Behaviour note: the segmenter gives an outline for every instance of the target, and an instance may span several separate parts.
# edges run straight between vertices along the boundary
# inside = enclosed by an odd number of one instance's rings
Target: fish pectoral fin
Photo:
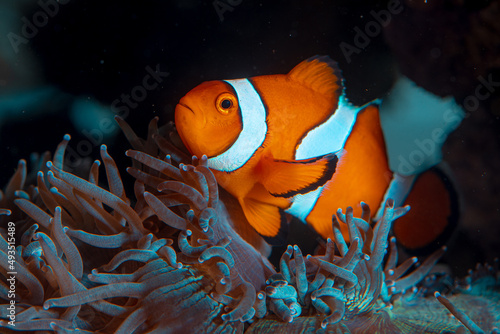
[[[334,174],[341,157],[343,150],[336,153],[332,153],[322,156],[310,159],[289,161],[275,159],[266,163],[265,170],[262,175],[261,183],[271,195],[286,198],[301,194],[307,193],[325,184]]]
[[[266,241],[272,245],[282,245],[286,239],[288,227],[287,218],[283,210],[276,206],[250,197],[251,198],[245,198],[240,201],[245,216],[251,225]]]

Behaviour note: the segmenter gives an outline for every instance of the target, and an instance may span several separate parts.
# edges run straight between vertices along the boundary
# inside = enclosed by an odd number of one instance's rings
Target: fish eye
[[[232,94],[226,92],[219,95],[216,100],[216,107],[219,113],[224,114],[222,115],[227,115],[238,108],[238,105],[236,97]]]
[[[227,99],[225,99],[221,101],[221,107],[224,109],[229,109],[232,105],[232,104],[231,100]]]

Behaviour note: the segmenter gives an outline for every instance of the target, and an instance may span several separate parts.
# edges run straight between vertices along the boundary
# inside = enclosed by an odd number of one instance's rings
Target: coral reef
[[[455,294],[439,288],[443,280],[426,276],[445,250],[440,248],[419,266],[415,257],[398,264],[395,238],[388,238],[393,221],[407,212],[408,208],[396,208],[388,200],[382,218],[372,227],[369,207],[364,204],[362,217],[353,217],[352,209],[339,210],[333,220],[334,240],[328,240],[325,255],[304,256],[298,246],[289,246],[280,261],[279,272],[251,245],[236,232],[224,203],[219,200],[218,186],[213,175],[206,166],[206,157],[194,158],[191,164],[175,164],[171,161],[185,161],[186,157],[165,139],[165,130],[157,128],[157,118],[151,122],[146,140],[140,139],[122,119],[117,120],[134,149],[126,152],[134,164],[126,171],[135,178],[134,189],[135,200],[128,199],[118,168],[104,145],[100,148],[108,190],[99,184],[99,161],[94,162],[87,180],[64,171],[64,153],[70,139],[67,135],[57,149],[52,160],[46,155],[39,159],[35,174],[27,174],[26,162],[21,161],[0,200],[0,244],[1,299],[0,326],[4,332],[31,331],[126,333],[159,332],[163,333],[192,332],[228,333],[257,332],[418,332],[438,333],[464,331],[467,327],[471,332],[492,331],[500,324],[499,276],[497,267],[481,266],[451,288]],[[9,222],[15,222],[16,254],[15,327],[9,324],[9,286],[3,282],[9,277]],[[347,224],[351,242],[348,246],[340,232],[340,224]],[[29,179],[36,180],[36,185],[29,185]],[[423,280],[422,288],[415,287]]]

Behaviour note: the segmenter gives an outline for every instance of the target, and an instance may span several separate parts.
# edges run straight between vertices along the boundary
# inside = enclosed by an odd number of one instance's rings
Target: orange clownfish
[[[355,216],[361,214],[361,200],[380,213],[386,198],[393,198],[396,205],[409,204],[417,208],[398,220],[393,229],[400,243],[410,250],[422,249],[447,235],[458,219],[457,197],[447,177],[438,169],[433,168],[419,174],[405,175],[391,170],[386,147],[383,127],[379,118],[379,100],[360,107],[350,105],[343,92],[343,82],[338,65],[327,56],[316,56],[302,62],[285,75],[268,75],[242,79],[204,82],[187,93],[176,106],[175,123],[182,141],[193,155],[208,155],[208,164],[222,187],[237,198],[248,221],[257,232],[270,242],[283,241],[287,228],[287,220],[284,213],[289,213],[310,225],[324,238],[332,237],[332,217],[339,208],[353,207]],[[342,233],[348,238],[346,228]]]

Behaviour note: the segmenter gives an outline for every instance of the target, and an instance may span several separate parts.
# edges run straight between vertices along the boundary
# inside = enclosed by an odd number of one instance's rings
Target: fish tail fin
[[[393,228],[394,233],[398,241],[408,252],[416,255],[429,253],[446,243],[458,225],[460,217],[460,209],[458,193],[443,163],[438,167],[433,167],[418,176],[414,182],[413,186],[403,205],[410,205],[411,209],[406,215],[395,221]]]
[[[441,162],[442,158],[441,148],[447,137],[453,130],[457,128],[465,116],[465,112],[451,96],[441,97],[425,90],[406,77],[400,76],[391,90],[388,96],[384,98],[380,104],[380,121],[384,135],[389,163],[391,170],[403,175],[416,175]]]

